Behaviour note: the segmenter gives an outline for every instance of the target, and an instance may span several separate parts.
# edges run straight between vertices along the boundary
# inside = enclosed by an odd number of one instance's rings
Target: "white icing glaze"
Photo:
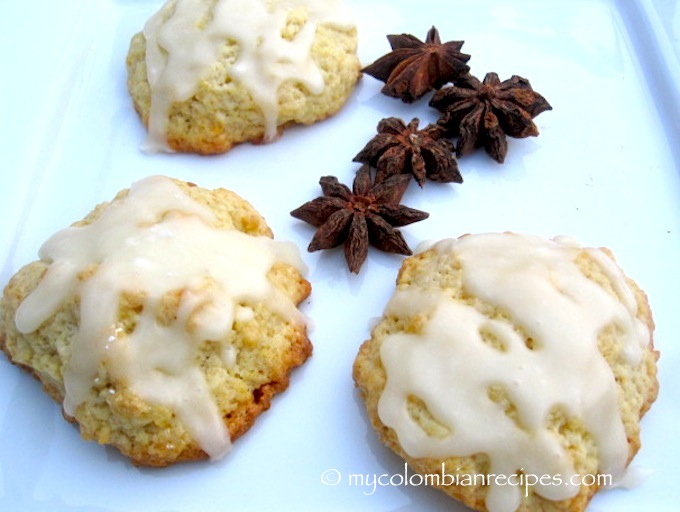
[[[199,82],[211,65],[217,61],[220,48],[230,39],[239,44],[239,56],[229,71],[230,78],[242,82],[262,111],[265,125],[265,141],[272,141],[277,136],[278,114],[278,89],[283,82],[290,81],[302,84],[313,94],[320,94],[324,88],[324,81],[320,70],[312,58],[311,48],[319,23],[351,28],[353,22],[346,8],[337,0],[170,0],[145,25],[147,77],[151,88],[151,105],[149,119],[149,134],[144,148],[149,151],[170,151],[166,141],[166,129],[169,111],[173,103],[187,100],[195,93]],[[281,37],[288,13],[299,6],[308,12],[308,20],[297,35],[290,41]],[[173,6],[168,17],[167,6]]]
[[[254,315],[252,309],[241,304],[262,302],[291,321],[303,322],[295,305],[269,282],[266,275],[275,262],[283,261],[304,270],[296,248],[290,244],[213,227],[214,213],[184,193],[172,180],[162,177],[151,177],[135,183],[123,200],[112,202],[95,222],[82,227],[70,227],[55,234],[41,248],[39,257],[50,264],[40,284],[19,306],[15,319],[17,327],[23,333],[32,332],[56,312],[60,305],[74,295],[80,300],[80,322],[63,375],[66,392],[63,409],[71,416],[87,397],[102,364],[142,399],[168,407],[176,413],[190,434],[212,458],[219,458],[230,449],[230,438],[208,385],[197,363],[198,349],[205,340],[221,344],[221,356],[228,368],[235,364],[238,353],[228,341],[234,320],[246,321]],[[120,296],[125,293],[143,297],[143,309],[132,332],[126,334],[119,321]],[[180,291],[181,295],[176,319],[161,324],[157,318],[160,301],[170,293]],[[95,270],[88,278],[83,275],[89,270]]]
[[[617,400],[617,389],[612,371],[596,346],[599,332],[613,323],[620,329],[623,342],[622,359],[633,366],[639,364],[642,348],[650,343],[650,331],[636,316],[637,308],[633,292],[619,268],[599,249],[586,249],[610,279],[618,297],[614,297],[582,274],[575,262],[579,248],[571,242],[505,233],[469,236],[437,243],[433,249],[442,255],[452,255],[461,264],[463,288],[486,304],[505,310],[515,324],[539,345],[529,349],[523,336],[506,320],[488,317],[473,307],[453,300],[439,292],[422,292],[406,289],[398,291],[388,305],[385,314],[405,316],[426,314],[429,318],[422,334],[392,334],[383,341],[380,354],[388,379],[378,407],[380,421],[394,429],[405,452],[414,457],[466,456],[484,452],[490,457],[490,473],[509,476],[519,470],[536,475],[561,475],[565,480],[576,472],[567,454],[546,427],[550,411],[558,407],[570,417],[579,417],[595,440],[601,462],[599,470],[616,478],[623,474],[629,451]],[[452,432],[444,438],[429,437],[407,412],[409,395],[421,399],[435,419]],[[519,487],[491,485],[485,502],[490,512],[511,512],[519,506],[522,491]],[[515,405],[522,429],[488,396],[490,386],[500,386]],[[575,485],[538,485],[533,490],[551,501],[569,498],[579,491]],[[502,351],[485,342],[482,333],[490,333],[506,348]]]

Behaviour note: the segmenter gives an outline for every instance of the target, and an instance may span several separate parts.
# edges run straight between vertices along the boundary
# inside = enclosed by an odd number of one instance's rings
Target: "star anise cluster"
[[[408,255],[412,252],[397,228],[426,218],[430,215],[425,212],[400,205],[401,200],[412,178],[422,187],[426,179],[441,183],[462,182],[452,143],[444,137],[445,129],[432,123],[420,131],[417,117],[407,124],[401,119],[392,117],[381,120],[377,127],[377,133],[355,157],[354,161],[364,164],[357,173],[351,190],[332,176],[322,177],[320,181],[323,195],[292,211],[291,215],[318,228],[308,248],[310,252],[344,245],[346,260],[351,271],[357,274],[367,257],[369,244],[387,252]],[[375,179],[371,178],[371,170],[375,168]]]
[[[383,82],[382,93],[410,103],[436,89],[428,105],[442,112],[438,122],[419,129],[420,120],[416,118],[407,123],[395,117],[382,118],[377,127],[377,133],[353,159],[363,165],[357,172],[351,189],[332,176],[324,176],[319,180],[323,195],[292,211],[291,215],[318,228],[308,247],[309,252],[343,246],[350,272],[358,273],[366,259],[370,244],[386,252],[409,255],[411,251],[398,228],[427,218],[430,214],[400,204],[412,177],[422,189],[427,179],[441,183],[463,183],[456,156],[463,156],[482,146],[496,162],[503,163],[507,150],[507,136],[518,138],[539,135],[532,118],[551,108],[545,98],[533,90],[528,80],[515,75],[502,82],[496,73],[487,73],[483,81],[470,74],[467,62],[471,56],[460,52],[464,41],[441,42],[437,29],[433,26],[428,32],[424,42],[408,34],[387,36],[393,50],[362,70]]]
[[[496,73],[488,73],[482,82],[470,73],[466,62],[470,59],[470,55],[459,53],[464,41],[441,42],[437,28],[431,27],[424,43],[412,35],[404,34],[387,36],[393,50],[365,68],[363,72],[385,82],[382,93],[410,102],[420,98],[433,89],[437,89],[429,104],[443,113],[437,123],[445,129],[446,137],[458,139],[454,150],[458,157],[471,153],[474,149],[483,147],[490,156],[500,164],[504,161],[507,151],[507,136],[521,138],[538,135],[538,130],[532,119],[551,107],[544,97],[533,90],[527,79],[514,75],[509,79],[501,82]]]
[[[412,176],[402,174],[394,174],[378,184],[372,181],[369,165],[363,165],[356,173],[352,189],[341,183],[333,176],[325,176],[320,179],[320,185],[324,195],[304,204],[291,212],[292,216],[308,223],[318,228],[308,247],[309,252],[337,247],[344,244],[345,259],[351,272],[358,273],[367,257],[369,244],[387,252],[408,255],[412,253],[398,228],[425,219],[430,214],[400,204]]]

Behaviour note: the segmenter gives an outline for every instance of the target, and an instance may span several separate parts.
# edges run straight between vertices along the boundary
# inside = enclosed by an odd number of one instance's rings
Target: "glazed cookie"
[[[355,360],[354,375],[370,419],[381,440],[404,459],[427,482],[477,511],[584,511],[596,491],[619,480],[640,447],[640,420],[657,396],[656,362],[659,354],[653,348],[653,322],[646,296],[620,269],[607,249],[584,248],[565,238],[549,240],[527,235],[503,233],[465,236],[455,240],[444,240],[403,262],[395,291],[370,339],[363,344]]]
[[[302,274],[303,266],[294,245],[273,240],[269,227],[251,205],[234,193],[223,189],[211,190],[157,175],[140,181],[118,194],[112,202],[99,205],[86,218],[52,236],[40,249],[40,260],[24,266],[11,279],[0,302],[0,346],[12,362],[35,374],[49,394],[63,406],[64,417],[78,424],[83,438],[114,446],[138,465],[165,466],[179,461],[206,458],[218,459],[228,452],[234,440],[248,430],[260,413],[269,408],[272,396],[288,387],[290,370],[302,364],[312,352],[305,321],[297,306],[312,290]]]
[[[128,88],[136,110],[149,131],[146,147],[149,151],[175,151],[208,154],[223,153],[236,144],[247,141],[273,141],[282,129],[293,124],[312,124],[337,112],[346,102],[360,76],[360,65],[357,55],[357,32],[351,17],[339,0],[169,0],[146,24],[143,31],[132,38],[127,58]]]

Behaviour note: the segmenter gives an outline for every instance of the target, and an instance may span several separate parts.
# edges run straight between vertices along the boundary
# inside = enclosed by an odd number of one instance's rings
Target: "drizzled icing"
[[[585,249],[612,283],[616,298],[581,273],[575,261],[580,248],[565,239],[549,241],[529,236],[510,234],[487,234],[442,241],[432,247],[440,256],[456,258],[462,269],[462,288],[487,304],[505,310],[511,321],[486,316],[475,308],[436,291],[398,290],[384,314],[406,316],[425,314],[428,318],[422,334],[390,334],[382,343],[380,354],[388,379],[377,409],[382,422],[396,430],[402,448],[411,456],[438,458],[486,453],[490,459],[490,474],[512,475],[519,470],[536,475],[561,475],[565,481],[576,471],[559,441],[546,427],[550,413],[558,409],[568,417],[579,417],[597,445],[601,472],[619,478],[625,471],[629,450],[617,400],[617,388],[612,371],[598,350],[598,334],[607,326],[616,325],[622,344],[621,359],[632,366],[639,364],[643,348],[650,343],[650,330],[636,317],[637,307],[634,294],[619,268],[599,249]],[[491,485],[485,502],[490,512],[509,512],[517,509],[522,497],[518,486]],[[407,405],[412,396],[421,400],[435,419],[450,433],[441,437],[428,436],[408,412]],[[550,500],[568,499],[578,492],[577,485],[537,485],[534,491]],[[490,387],[500,387],[516,407],[519,426],[489,395]],[[534,340],[532,346],[520,332]],[[490,338],[503,349],[488,343]]]
[[[149,151],[170,151],[166,141],[166,129],[169,111],[173,103],[187,100],[196,92],[199,81],[217,60],[220,49],[228,40],[235,41],[239,46],[238,58],[228,72],[231,78],[243,84],[261,109],[265,123],[265,141],[273,141],[277,132],[278,102],[277,91],[283,82],[292,81],[302,84],[313,94],[321,94],[325,85],[321,71],[312,58],[311,49],[318,24],[328,24],[345,28],[352,26],[351,16],[339,0],[170,0],[145,24],[147,78],[151,89],[151,104],[149,118],[149,135],[144,148]],[[282,34],[289,13],[296,8],[304,8],[309,18],[292,40],[285,39]]]
[[[40,250],[40,258],[50,265],[39,285],[19,306],[15,319],[17,327],[23,334],[34,331],[71,297],[78,296],[80,304],[78,332],[71,346],[71,354],[62,371],[65,388],[64,410],[71,416],[90,393],[101,365],[142,399],[165,406],[174,411],[189,433],[212,458],[219,458],[230,449],[230,436],[197,360],[199,348],[206,341],[218,343],[227,369],[235,364],[237,349],[228,342],[234,319],[249,319],[254,314],[249,305],[261,302],[287,320],[303,322],[294,303],[269,282],[266,274],[278,260],[304,270],[297,250],[293,245],[232,230],[214,229],[215,213],[186,194],[169,178],[155,176],[135,183],[124,198],[108,205],[99,218],[89,225],[62,230],[46,241]],[[131,333],[122,328],[119,310],[124,294],[141,298],[143,307]],[[161,321],[157,316],[163,300],[173,293],[180,294],[176,317]]]

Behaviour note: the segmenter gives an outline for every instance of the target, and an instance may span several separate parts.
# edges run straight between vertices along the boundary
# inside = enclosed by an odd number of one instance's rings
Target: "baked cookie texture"
[[[548,340],[535,335],[537,327],[520,319],[510,300],[508,304],[495,303],[491,298],[497,296],[492,289],[483,298],[475,287],[468,285],[468,274],[475,270],[474,258],[484,258],[485,248],[473,256],[457,249],[461,241],[477,243],[478,237],[499,237],[507,243],[496,259],[514,258],[511,251],[532,251],[521,265],[540,268],[543,251],[551,253],[560,244],[518,234],[467,235],[457,240],[444,241],[404,261],[397,278],[395,295],[369,339],[363,343],[354,362],[353,377],[365,404],[368,416],[381,441],[404,459],[420,475],[450,478],[430,479],[431,484],[474,510],[565,511],[584,511],[599,487],[596,481],[572,489],[571,496],[550,495],[564,486],[521,485],[529,473],[537,473],[535,464],[542,456],[547,466],[559,460],[579,475],[598,475],[614,468],[603,469],[608,434],[620,438],[619,471],[625,469],[640,448],[640,420],[659,394],[656,364],[659,355],[652,344],[653,321],[645,293],[618,269],[609,250],[581,248],[567,244],[573,269],[595,296],[611,297],[616,312],[621,304],[634,313],[629,320],[643,341],[632,358],[625,355],[623,317],[602,327],[592,344],[595,356],[583,360],[606,364],[600,377],[584,383],[590,377],[585,368],[570,372],[581,382],[577,399],[590,404],[591,410],[570,409],[570,389],[559,390],[560,366],[568,367],[570,357],[552,362],[554,369],[542,373],[544,379],[526,383],[527,395],[522,395],[523,380],[542,363],[539,351],[545,351]],[[532,300],[519,289],[528,279],[523,273],[521,285],[512,279],[517,267],[495,282],[497,286],[518,286],[515,301]],[[473,476],[505,472],[515,484],[499,488]],[[494,463],[493,454],[506,458],[514,439],[527,442],[514,452],[515,464],[503,467]],[[425,343],[459,343],[455,349],[424,355],[416,345]],[[572,282],[553,277],[556,283],[547,285],[569,304]],[[601,425],[597,416],[620,417],[611,431],[605,429],[597,435],[589,425]],[[427,387],[440,379],[465,390],[457,394],[450,389]],[[544,389],[558,388],[556,402],[545,405]],[[533,451],[540,438],[560,454]],[[476,389],[468,380],[479,375],[482,388],[479,396],[465,396]],[[439,317],[427,303],[432,301],[454,314]],[[537,474],[567,480],[567,474],[557,475],[554,466]],[[531,417],[542,405],[546,412],[533,427]],[[603,399],[590,397],[612,391],[613,408]],[[459,434],[467,437],[453,450],[451,440]],[[513,239],[530,241],[524,247],[513,243]],[[440,330],[433,334],[431,324],[439,322]],[[538,318],[535,324],[550,323],[550,319]],[[464,373],[466,381],[457,380],[456,372]],[[567,321],[579,322],[584,319],[575,317]],[[449,420],[458,413],[459,422]],[[565,337],[565,343],[579,342]],[[403,300],[412,293],[416,299]]]
[[[241,299],[239,306],[247,306],[249,314],[236,315],[228,334],[222,339],[207,339],[200,342],[190,360],[200,374],[198,380],[206,384],[223,425],[207,425],[205,429],[226,428],[228,445],[248,430],[258,415],[269,408],[273,396],[288,387],[290,371],[304,362],[313,352],[302,316],[289,318],[263,301]],[[82,400],[71,413],[64,411],[65,419],[78,424],[83,438],[116,447],[136,465],[166,466],[175,462],[207,458],[208,454],[180,420],[169,396],[167,403],[151,402],[131,390],[129,374],[114,371],[112,361],[105,358],[98,365]],[[33,332],[20,332],[15,321],[19,306],[40,284],[50,267],[50,261],[40,260],[26,265],[11,278],[0,301],[0,347],[12,362],[34,375],[53,399],[63,405],[67,394],[64,376],[74,351],[79,329],[84,321],[79,294],[72,294]],[[253,237],[272,237],[272,232],[261,215],[246,201],[233,192],[224,189],[208,190],[189,183],[173,180],[178,189],[214,214],[213,228],[219,231],[237,230]],[[296,306],[310,294],[311,288],[298,269],[287,262],[276,262],[265,276],[284,300]],[[144,291],[121,293],[117,317],[111,329],[120,342],[132,337],[149,303]],[[182,314],[182,297],[187,290],[178,289],[163,295],[155,304],[155,327],[170,327]],[[120,192],[112,202],[100,204],[82,220],[72,225],[79,228],[91,225],[128,196],[128,189]],[[175,355],[168,352],[169,362],[159,363],[161,372],[174,371],[181,375],[183,368],[173,368]],[[98,272],[96,265],[80,273],[78,279],[86,281]],[[199,306],[186,317],[188,330],[202,310]],[[225,356],[225,346],[231,355]]]
[[[218,58],[200,78],[195,91],[190,98],[172,104],[168,113],[166,141],[171,151],[213,154],[226,152],[234,145],[244,142],[268,142],[275,139],[287,127],[297,124],[308,125],[324,119],[338,112],[348,99],[361,75],[357,52],[357,32],[354,26],[348,27],[322,22],[317,27],[311,47],[311,56],[323,79],[323,90],[313,92],[299,80],[287,79],[277,89],[274,110],[276,131],[273,135],[265,117],[266,107],[256,99],[247,86],[233,75],[232,70],[242,54],[241,43],[232,39],[225,39],[219,50]],[[142,31],[132,37],[126,61],[128,76],[127,84],[135,109],[148,129],[152,97],[147,71],[147,39]],[[283,44],[293,41],[309,22],[309,10],[303,7],[291,8],[281,32]],[[174,11],[177,2],[171,0],[162,7],[161,16],[167,19]],[[268,77],[263,75],[259,80],[268,81]]]

